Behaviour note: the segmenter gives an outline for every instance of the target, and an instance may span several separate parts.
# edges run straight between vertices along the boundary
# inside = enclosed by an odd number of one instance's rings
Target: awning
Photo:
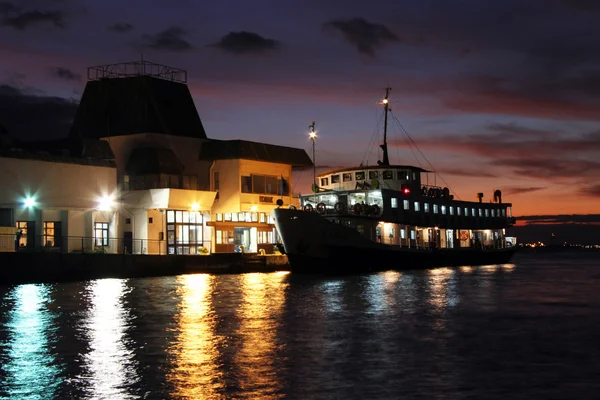
[[[196,208],[200,211],[208,211],[212,208],[217,192],[179,189],[160,189],[138,190],[130,191],[123,195],[123,206],[133,208],[158,209],[191,210]]]

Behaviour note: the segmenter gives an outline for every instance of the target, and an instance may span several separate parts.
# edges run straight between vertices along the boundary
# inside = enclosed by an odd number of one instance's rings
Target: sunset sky
[[[0,122],[12,135],[23,138],[54,138],[66,135],[78,101],[85,86],[88,66],[143,59],[188,70],[188,83],[208,136],[217,139],[242,139],[303,148],[311,155],[308,127],[315,120],[317,129],[316,162],[319,169],[364,163],[373,165],[380,157],[377,145],[382,139],[382,107],[376,104],[384,95],[386,86],[392,87],[389,127],[390,159],[393,164],[412,164],[431,168],[415,148],[410,148],[404,129],[455,194],[463,200],[476,200],[476,192],[484,192],[487,202],[496,188],[503,191],[503,201],[512,202],[514,215],[600,214],[600,2],[594,0],[414,1],[280,0],[222,0],[218,2],[191,0],[117,1],[49,0],[0,0]],[[312,180],[312,170],[297,175],[294,192],[307,190]]]

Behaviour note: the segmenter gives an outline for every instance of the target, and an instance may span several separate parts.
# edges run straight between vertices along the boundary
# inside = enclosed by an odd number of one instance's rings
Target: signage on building
[[[273,203],[273,197],[271,196],[259,196],[259,201],[263,203]]]

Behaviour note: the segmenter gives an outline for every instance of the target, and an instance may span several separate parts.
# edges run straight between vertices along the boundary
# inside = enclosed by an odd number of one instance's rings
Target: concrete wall
[[[58,209],[91,209],[96,207],[102,195],[116,192],[116,169],[114,168],[52,162],[33,160],[0,157],[0,182],[2,182],[2,189],[0,193],[0,207],[19,207],[28,196],[34,197],[36,202],[36,208],[43,209],[53,208]]]

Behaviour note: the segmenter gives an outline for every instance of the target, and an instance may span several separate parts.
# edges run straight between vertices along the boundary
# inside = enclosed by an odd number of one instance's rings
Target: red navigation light
[[[406,188],[403,190],[404,194],[409,194],[410,193],[410,189],[408,188]]]

